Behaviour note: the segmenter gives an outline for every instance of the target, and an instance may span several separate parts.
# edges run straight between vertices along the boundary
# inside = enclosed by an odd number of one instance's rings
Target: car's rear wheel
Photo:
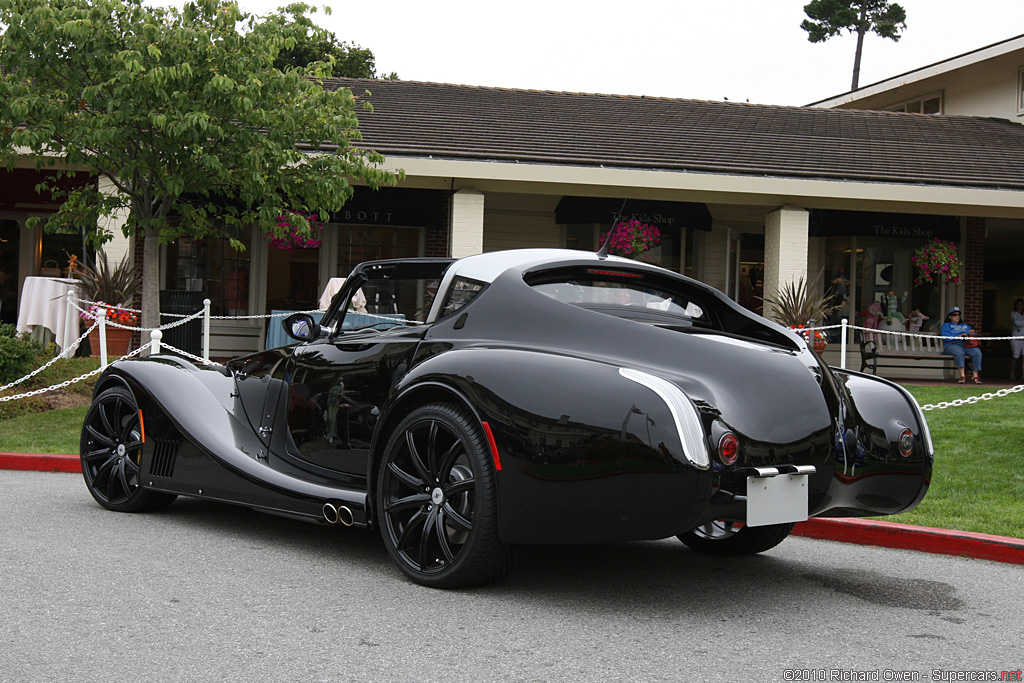
[[[709,554],[735,556],[760,553],[776,546],[786,538],[794,527],[793,523],[751,527],[738,523],[716,520],[703,525],[678,536],[679,540],[695,551]]]
[[[141,484],[142,421],[132,393],[123,387],[113,387],[102,392],[95,398],[85,417],[80,440],[80,454],[83,477],[92,496],[105,508],[116,511],[133,512],[158,509],[167,505],[175,499],[175,495],[145,490]]]
[[[378,470],[376,505],[377,516],[385,546],[393,559],[409,578],[424,585],[446,588],[480,585],[496,580],[506,574],[511,565],[512,549],[498,538],[495,472],[491,464],[486,440],[479,426],[462,408],[450,403],[435,403],[416,409],[400,422],[388,442]]]

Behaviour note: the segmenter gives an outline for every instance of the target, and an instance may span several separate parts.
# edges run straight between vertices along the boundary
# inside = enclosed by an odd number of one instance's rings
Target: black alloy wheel
[[[130,391],[122,387],[113,387],[102,392],[95,398],[85,417],[80,440],[80,453],[83,476],[91,495],[105,508],[116,511],[132,512],[156,509],[167,505],[175,499],[176,495],[147,491],[141,485],[142,425],[137,405]]]
[[[464,409],[450,403],[436,403],[416,409],[401,421],[389,440],[379,466],[376,498],[377,516],[385,545],[392,558],[409,578],[424,585],[442,588],[466,587],[495,581],[509,571],[512,560],[512,550],[498,538],[495,474],[482,430]]]
[[[763,552],[774,547],[783,541],[793,529],[795,524],[791,523],[751,527],[738,523],[716,520],[703,525],[678,536],[679,540],[692,549],[702,553],[727,556],[747,555]]]

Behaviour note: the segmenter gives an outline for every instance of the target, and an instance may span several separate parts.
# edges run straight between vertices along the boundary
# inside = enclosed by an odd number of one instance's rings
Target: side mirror
[[[320,337],[320,325],[309,314],[303,313],[295,313],[283,319],[282,324],[287,335],[290,337],[299,341],[310,341]]]

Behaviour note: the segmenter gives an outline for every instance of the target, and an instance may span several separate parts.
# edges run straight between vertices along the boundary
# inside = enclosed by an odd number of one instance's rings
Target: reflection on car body
[[[397,566],[416,582],[444,588],[486,583],[507,573],[521,544],[612,542],[677,536],[695,550],[723,554],[759,553],[780,543],[797,521],[812,517],[894,514],[915,507],[927,490],[933,459],[931,440],[920,407],[906,391],[886,380],[827,367],[799,336],[740,307],[707,285],[645,263],[569,250],[516,250],[463,258],[364,262],[351,273],[319,323],[300,313],[282,322],[297,343],[236,359],[223,368],[209,369],[169,355],[115,363],[102,375],[82,430],[83,477],[96,501],[112,510],[133,511],[162,507],[179,495],[206,497],[311,521],[377,529]]]

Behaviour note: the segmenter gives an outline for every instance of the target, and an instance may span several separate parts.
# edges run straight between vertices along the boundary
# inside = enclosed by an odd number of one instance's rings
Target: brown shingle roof
[[[1024,189],[1024,125],[1000,119],[765,105],[676,99],[489,88],[423,82],[333,79],[324,84],[329,88],[346,87],[373,104],[373,113],[359,111],[364,147],[389,155],[451,159],[614,167],[765,176]]]

